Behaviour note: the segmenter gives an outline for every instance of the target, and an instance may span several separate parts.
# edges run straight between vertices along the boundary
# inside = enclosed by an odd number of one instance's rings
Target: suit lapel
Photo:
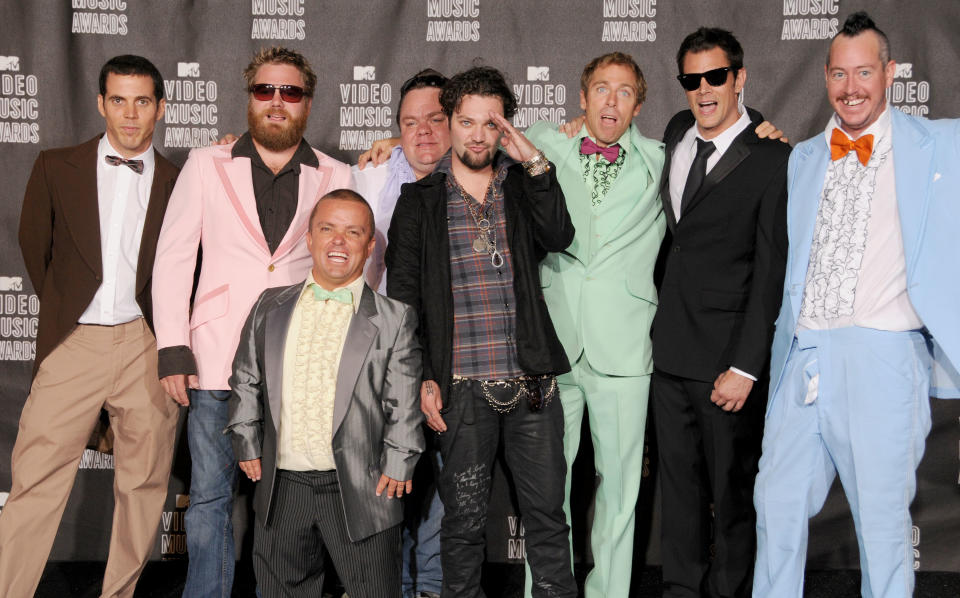
[[[272,259],[277,259],[288,253],[301,242],[308,228],[309,215],[317,201],[328,189],[330,180],[333,174],[333,169],[322,162],[316,169],[301,164],[301,172],[299,177],[298,202],[297,211]]]
[[[591,209],[590,203],[591,191],[583,179],[579,154],[580,139],[587,134],[585,124],[579,134],[563,143],[563,153],[555,158],[555,162],[558,181],[565,194],[567,210],[576,231],[590,231]],[[564,252],[575,257],[583,263],[587,263],[589,256],[589,245],[583,240],[589,237],[583,234],[577,234]]]
[[[62,204],[65,221],[81,256],[93,272],[102,275],[101,239],[97,177],[97,153],[101,135],[78,147],[65,161],[71,170],[64,173],[64,189],[69,194]]]
[[[351,319],[341,356],[336,385],[333,418],[333,435],[335,436],[347,413],[363,364],[379,330],[379,318],[373,292],[365,283],[357,312]]]
[[[252,240],[261,250],[269,255],[269,249],[260,225],[256,204],[252,180],[251,165],[249,158],[232,158],[229,153],[225,155],[213,158],[213,163],[230,203],[240,220],[242,225]]]
[[[802,144],[795,149],[793,154],[796,158],[793,175],[788,182],[789,199],[787,208],[788,246],[787,281],[789,294],[793,301],[794,322],[798,317],[809,260],[814,231],[825,175],[829,160],[829,153],[827,144],[821,132],[810,144]]]
[[[169,196],[176,179],[176,170],[154,149],[155,162],[153,179],[141,237],[136,278],[136,295],[142,292],[152,275],[152,265],[154,261],[156,246]]]
[[[270,410],[275,427],[279,427],[281,409],[284,351],[291,317],[300,295],[303,283],[291,286],[289,292],[278,295],[275,300],[278,305],[266,312],[264,327],[264,367],[266,374],[266,388],[271,389],[268,394]]]
[[[660,207],[655,204],[659,189],[653,186],[659,182],[657,178],[662,172],[663,146],[658,143],[640,139],[640,135],[635,126],[631,125],[626,137],[631,146],[630,150],[633,155],[626,158],[635,162],[628,167],[622,168],[607,195],[613,201],[624,194],[628,195],[630,204],[624,218],[601,239],[601,245],[608,243],[626,233],[635,229],[636,224],[644,217],[645,212]],[[641,182],[644,184],[642,193],[635,192]]]
[[[677,145],[695,121],[692,115],[688,110],[687,117],[682,119],[671,129],[665,134],[665,159],[661,177],[660,196],[668,225],[671,232],[675,232],[677,224],[676,216],[673,208],[670,187],[670,171],[672,163],[672,157]]]
[[[929,187],[935,174],[934,145],[930,136],[913,125],[899,110],[893,109],[892,116],[892,133],[896,195],[901,225],[908,281],[910,280],[919,250],[925,224],[930,194]]]

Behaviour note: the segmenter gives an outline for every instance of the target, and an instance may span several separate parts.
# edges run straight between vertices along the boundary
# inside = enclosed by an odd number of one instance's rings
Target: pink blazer
[[[319,160],[318,169],[302,166],[299,181],[299,196],[297,212],[276,252],[271,256],[261,228],[257,212],[249,158],[231,158],[231,144],[192,150],[181,172],[169,201],[159,238],[153,276],[153,297],[155,329],[159,348],[184,345],[191,348],[197,362],[200,388],[207,390],[227,389],[233,359],[245,320],[252,305],[263,290],[302,281],[312,264],[305,242],[309,214],[318,199],[330,190],[352,186],[349,166],[314,150]],[[202,268],[192,314],[189,305],[198,246],[203,248]]]

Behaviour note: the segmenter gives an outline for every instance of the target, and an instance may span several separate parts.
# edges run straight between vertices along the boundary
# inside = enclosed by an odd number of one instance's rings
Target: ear
[[[885,87],[890,88],[894,80],[896,68],[896,64],[894,60],[889,60],[884,68],[885,82]]]
[[[734,89],[736,93],[740,93],[743,89],[747,78],[747,72],[745,67],[741,67],[738,71],[736,76]]]
[[[154,121],[159,122],[163,118],[165,111],[166,101],[165,99],[161,99],[158,104],[158,110]]]
[[[632,114],[634,118],[635,117],[639,114],[641,110],[642,105],[643,104],[638,102],[635,107]]]
[[[104,98],[102,94],[98,94],[97,99],[97,104],[99,113],[105,118],[106,116],[104,105]]]
[[[581,89],[579,94],[580,100],[580,106],[581,110],[586,111],[587,105],[585,94],[585,92]]]

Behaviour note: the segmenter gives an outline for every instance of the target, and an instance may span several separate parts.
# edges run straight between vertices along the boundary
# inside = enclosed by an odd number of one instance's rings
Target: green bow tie
[[[353,296],[350,289],[344,288],[334,291],[329,291],[321,287],[315,283],[311,283],[310,287],[311,287],[316,301],[335,300],[349,305],[353,305]]]

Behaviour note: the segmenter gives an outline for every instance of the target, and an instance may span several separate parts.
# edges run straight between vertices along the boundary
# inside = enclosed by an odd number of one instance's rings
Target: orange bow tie
[[[833,131],[830,144],[832,161],[835,161],[844,157],[853,149],[856,153],[858,158],[862,165],[867,166],[872,151],[874,135],[870,134],[862,136],[855,141],[851,141],[845,134],[835,127]]]

